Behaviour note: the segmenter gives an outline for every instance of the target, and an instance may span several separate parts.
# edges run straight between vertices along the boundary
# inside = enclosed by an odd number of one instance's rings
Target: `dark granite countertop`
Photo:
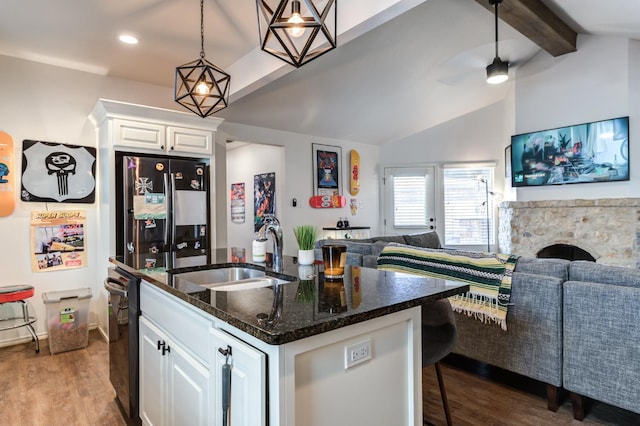
[[[306,266],[297,265],[295,258],[285,257],[284,274],[275,274],[264,265],[239,262],[230,263],[233,257],[229,249],[217,249],[210,264],[176,269],[170,271],[139,269],[124,263],[118,257],[110,258],[112,263],[198,308],[269,344],[279,345],[418,306],[425,302],[458,294],[468,290],[468,285],[458,282],[360,267],[347,266],[343,280],[330,280],[325,278],[320,265]],[[289,283],[267,287],[237,291],[212,291],[196,285],[174,285],[174,275],[184,272],[226,266],[246,266],[266,270],[269,275],[296,280]]]

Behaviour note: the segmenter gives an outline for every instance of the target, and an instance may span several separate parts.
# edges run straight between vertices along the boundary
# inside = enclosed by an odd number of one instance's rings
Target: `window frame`
[[[444,246],[466,249],[491,251],[491,247],[497,247],[497,229],[498,223],[497,204],[500,200],[495,191],[496,177],[496,162],[483,162],[481,163],[447,163],[441,165],[442,181],[441,191],[442,207],[442,240]],[[455,241],[451,239],[452,226],[450,217],[452,213],[448,211],[449,197],[447,187],[447,170],[461,169],[470,170],[470,175],[479,175],[474,170],[484,170],[483,176],[488,176],[488,186],[476,178],[469,176],[469,183],[468,188],[473,188],[477,197],[468,203],[478,203],[478,213],[460,217],[456,220],[479,223],[470,231],[477,235],[478,239],[469,241],[469,239]],[[462,205],[461,210],[470,207]],[[487,233],[487,217],[489,222],[489,227]],[[466,191],[465,198],[470,194]]]

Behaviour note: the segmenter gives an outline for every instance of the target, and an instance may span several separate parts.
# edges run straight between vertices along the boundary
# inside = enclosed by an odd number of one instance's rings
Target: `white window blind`
[[[494,243],[494,222],[491,196],[493,188],[493,168],[485,167],[444,167],[444,193],[445,245],[481,245],[486,246]]]
[[[423,227],[427,225],[427,194],[426,188],[428,175],[414,175],[412,176],[394,176],[393,179],[394,227]]]

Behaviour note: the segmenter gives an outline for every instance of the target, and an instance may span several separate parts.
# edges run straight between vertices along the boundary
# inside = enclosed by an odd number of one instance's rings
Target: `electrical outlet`
[[[345,369],[348,369],[363,362],[368,360],[372,358],[371,349],[371,339],[367,339],[363,341],[352,345],[345,346]]]

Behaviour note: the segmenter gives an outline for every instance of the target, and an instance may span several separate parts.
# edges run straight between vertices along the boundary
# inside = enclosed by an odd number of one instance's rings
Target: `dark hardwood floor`
[[[96,425],[121,426],[125,425],[114,399],[115,394],[108,379],[108,346],[97,331],[91,331],[88,348],[50,356],[47,340],[41,340],[41,352],[35,355],[33,343],[0,348],[0,425],[21,426],[49,426]],[[452,357],[441,363],[454,425],[580,425],[584,426],[601,425],[640,425],[640,415],[599,403],[594,403],[583,422],[573,420],[570,404],[567,397],[556,414],[546,409],[545,385],[495,368]],[[446,424],[433,366],[423,369],[424,406],[425,418],[432,424],[438,426]]]
[[[568,394],[562,399],[560,409],[555,413],[547,410],[546,385],[540,382],[484,364],[478,363],[459,356],[449,355],[441,365],[453,423],[457,426],[471,425],[512,426],[566,425],[585,426],[599,425],[640,426],[640,415],[595,401],[589,401],[587,414],[583,422],[574,420]],[[431,366],[423,369],[423,402],[424,418],[434,426],[446,425],[446,422],[436,378],[435,368]]]

